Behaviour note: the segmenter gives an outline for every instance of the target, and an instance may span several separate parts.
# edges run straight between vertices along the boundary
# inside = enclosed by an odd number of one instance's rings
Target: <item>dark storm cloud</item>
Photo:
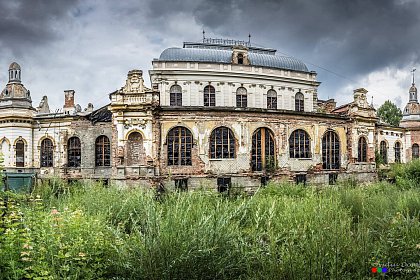
[[[252,41],[270,47],[275,47],[284,52],[321,65],[325,65],[330,69],[352,76],[356,74],[362,75],[379,68],[392,65],[398,67],[414,59],[418,62],[420,49],[420,41],[420,6],[419,1],[389,0],[358,0],[348,1],[326,0],[315,1],[293,0],[274,1],[236,0],[218,0],[214,1],[172,1],[166,5],[166,1],[154,1],[150,3],[151,11],[161,18],[189,10],[196,20],[206,31],[224,36],[247,39],[248,32],[253,35]]]
[[[32,48],[44,45],[57,38],[59,33],[60,25],[71,7],[75,6],[78,1],[68,0],[49,1],[37,0],[26,1],[22,0],[18,1],[0,1],[0,46],[3,50],[6,49],[17,55]]]

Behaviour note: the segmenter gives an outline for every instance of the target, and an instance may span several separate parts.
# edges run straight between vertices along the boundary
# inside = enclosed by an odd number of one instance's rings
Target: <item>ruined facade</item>
[[[144,86],[143,71],[133,70],[128,73],[126,84],[118,90],[109,94],[110,105],[94,110],[92,103],[84,110],[75,103],[76,92],[66,89],[63,109],[51,112],[48,103],[48,99],[45,95],[37,108],[33,108],[30,93],[21,82],[21,68],[16,62],[9,66],[9,81],[0,96],[0,143],[6,173],[34,173],[41,179],[54,176],[70,180],[88,179],[112,181],[118,184],[136,184],[148,186],[162,184],[166,187],[183,189],[203,187],[224,191],[233,185],[252,189],[271,180],[291,180],[323,184],[353,177],[363,181],[376,179],[375,154],[382,157],[384,164],[409,161],[417,157],[420,140],[420,113],[414,81],[409,93],[409,100],[401,127],[395,127],[379,122],[374,108],[366,102],[366,89],[358,89],[353,92],[354,102],[337,107],[334,100],[321,101],[317,98],[318,83],[315,72],[309,70],[304,63],[294,58],[277,55],[274,49],[254,48],[248,42],[205,39],[202,43],[184,43],[183,48],[169,48],[163,51],[158,59],[153,59],[150,74],[151,88]]]

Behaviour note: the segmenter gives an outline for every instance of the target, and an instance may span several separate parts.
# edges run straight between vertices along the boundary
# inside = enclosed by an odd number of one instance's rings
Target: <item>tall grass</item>
[[[157,200],[153,192],[140,189],[122,189],[90,184],[69,187],[57,180],[53,186],[47,185],[38,187],[32,197],[14,197],[2,192],[2,197],[10,197],[8,208],[0,208],[4,215],[0,223],[0,274],[2,279],[238,279],[371,279],[371,267],[386,263],[418,263],[420,259],[420,188],[403,188],[385,183],[359,187],[349,184],[323,188],[307,187],[284,184],[272,184],[260,190],[252,197],[227,198],[217,194],[199,191],[183,193],[170,193]],[[401,279],[415,279],[416,274],[390,271],[387,275]]]

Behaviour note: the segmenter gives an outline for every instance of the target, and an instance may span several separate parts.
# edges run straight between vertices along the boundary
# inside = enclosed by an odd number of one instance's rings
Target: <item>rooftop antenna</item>
[[[412,83],[414,86],[415,82],[415,74],[414,74],[416,70],[416,68],[413,68],[412,72],[411,70],[412,74]]]
[[[205,40],[205,30],[202,31],[203,37],[203,44]]]
[[[248,42],[250,45],[251,43],[251,34],[249,32],[248,39],[249,37]]]

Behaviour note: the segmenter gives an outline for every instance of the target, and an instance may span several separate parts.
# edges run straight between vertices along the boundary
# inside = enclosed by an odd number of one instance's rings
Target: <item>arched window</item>
[[[16,167],[24,167],[25,145],[23,140],[18,140],[16,143]]]
[[[323,169],[331,170],[334,169],[339,169],[340,167],[340,144],[338,135],[334,131],[328,130],[324,135],[322,139],[322,153]]]
[[[277,94],[275,90],[271,89],[267,92],[267,108],[270,109],[277,109]]]
[[[236,92],[236,106],[240,108],[246,108],[247,106],[247,90],[243,87],[239,87]]]
[[[138,132],[133,132],[129,134],[128,139],[126,144],[127,146],[126,153],[127,151],[127,165],[139,165],[144,162],[144,158],[143,141],[142,135]]]
[[[265,128],[258,128],[254,133],[252,137],[251,165],[253,171],[262,171],[266,169],[271,169],[275,167],[275,148],[274,135],[269,129]]]
[[[46,138],[42,140],[41,144],[40,159],[40,163],[41,167],[53,167],[53,143],[51,139],[47,138]]]
[[[79,138],[77,137],[71,137],[68,141],[68,149],[67,147],[68,153],[68,167],[72,167],[76,168],[81,166],[81,143]]]
[[[358,141],[358,162],[367,162],[367,143],[365,138],[364,137],[360,137]]]
[[[239,54],[237,55],[238,63],[239,64],[243,64],[244,62],[244,58],[243,54]]]
[[[401,161],[401,143],[399,142],[395,142],[394,148],[395,152],[395,161],[396,163],[400,163]]]
[[[385,165],[386,164],[388,163],[387,143],[385,141],[381,141],[380,144],[380,155],[381,159]]]
[[[308,133],[303,130],[299,129],[294,131],[293,131],[289,139],[289,150],[290,158],[309,158],[311,157],[310,146],[310,139]]]
[[[296,93],[295,98],[295,111],[301,112],[299,111],[304,111],[304,96],[301,92],[297,92],[299,93]]]
[[[419,159],[419,145],[417,144],[413,144],[412,149],[412,159]]]
[[[204,106],[216,106],[215,101],[216,101],[215,94],[215,89],[213,86],[209,85],[208,84],[205,88],[204,86]]]
[[[177,85],[173,85],[170,89],[170,106],[182,106],[182,90],[181,86]]]
[[[235,158],[235,138],[233,133],[230,128],[224,127],[218,127],[212,131],[210,139],[210,158],[216,158],[220,159],[227,158]]]
[[[95,149],[95,165],[98,166],[110,166],[111,158],[111,154],[110,141],[108,137],[104,135],[102,135],[96,138]]]
[[[176,127],[171,129],[168,133],[167,138],[167,145],[168,165],[176,165],[180,166],[187,165],[192,165],[192,149],[193,139],[190,130],[184,127]]]

